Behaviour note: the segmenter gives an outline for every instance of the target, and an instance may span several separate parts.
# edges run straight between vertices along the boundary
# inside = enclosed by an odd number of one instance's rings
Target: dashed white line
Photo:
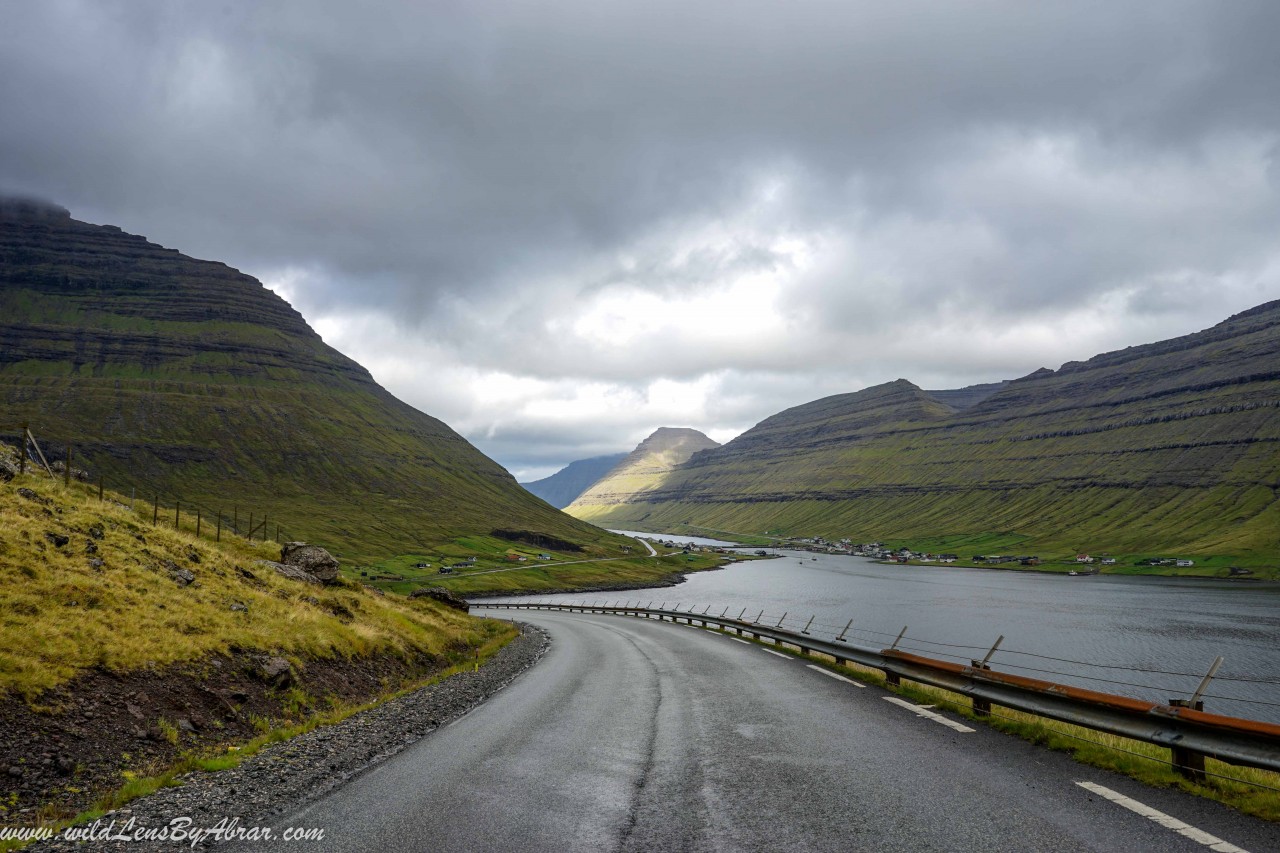
[[[865,689],[865,685],[819,666],[811,664],[806,667],[837,680],[851,684],[856,687]]]
[[[1219,853],[1248,853],[1241,848],[1137,801],[1106,787],[1090,782],[1076,782],[1077,785],[1159,824],[1207,847]]]
[[[921,717],[930,719],[962,733],[973,733],[974,729],[952,720],[930,710],[928,706],[918,706],[905,700],[891,696],[884,696],[884,700],[912,711]]]
[[[780,657],[788,659],[791,659],[791,656],[785,654],[780,652],[774,651],[770,649],[761,648],[761,651]]]

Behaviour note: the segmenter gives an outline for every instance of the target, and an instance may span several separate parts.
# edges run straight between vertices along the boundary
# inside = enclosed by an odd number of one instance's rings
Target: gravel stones
[[[115,819],[120,826],[132,817],[139,826],[162,827],[181,815],[190,817],[194,826],[214,826],[224,818],[239,818],[242,826],[260,825],[330,791],[363,770],[390,757],[478,705],[533,665],[545,653],[549,642],[542,630],[521,625],[521,634],[476,672],[464,672],[331,725],[271,746],[244,760],[238,767],[215,773],[194,772],[180,777],[181,787],[165,788],[103,817],[104,825]],[[109,842],[93,847],[95,851],[131,853],[217,848],[216,842],[209,841],[193,848],[190,844]],[[23,848],[34,853],[87,849],[55,839]]]
[[[196,579],[194,573],[169,561],[165,561],[164,564],[174,582],[183,587],[191,585]]]

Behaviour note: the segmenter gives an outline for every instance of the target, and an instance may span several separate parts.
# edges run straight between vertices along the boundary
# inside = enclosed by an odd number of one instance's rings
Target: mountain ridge
[[[113,227],[80,222],[58,206],[0,200],[0,397],[6,416],[0,427],[12,431],[24,420],[55,449],[74,444],[77,459],[114,484],[133,483],[149,492],[214,509],[256,508],[284,521],[290,533],[318,539],[348,557],[402,553],[442,539],[514,526],[584,543],[612,541],[611,535],[557,512],[521,489],[510,474],[441,421],[406,405],[377,384],[365,368],[325,344],[298,312],[260,282],[218,262],[194,259]]]
[[[694,456],[718,448],[719,444],[695,429],[662,427],[656,430],[638,444],[636,448],[565,508],[566,513],[574,515],[595,506],[615,502],[622,498],[633,498],[646,492],[660,487],[668,473]]]
[[[1280,502],[1280,454],[1280,301],[1239,313],[1201,332],[1109,353],[1009,381],[974,405],[956,411],[905,380],[808,403],[771,416],[717,450],[703,453],[678,467],[639,500],[627,499],[579,513],[580,517],[614,527],[657,529],[684,523],[754,534],[767,530],[865,538],[975,536],[999,530],[1015,540],[1067,549],[1098,541],[1113,549],[1280,556]]]

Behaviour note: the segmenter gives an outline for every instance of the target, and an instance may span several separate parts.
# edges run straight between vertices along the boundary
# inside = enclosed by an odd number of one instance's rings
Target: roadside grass
[[[408,659],[424,654],[443,655],[451,644],[474,645],[480,638],[473,618],[430,601],[377,595],[350,581],[323,587],[285,579],[257,561],[279,557],[277,547],[225,534],[220,544],[151,521],[149,506],[143,518],[127,506],[127,498],[107,492],[102,502],[82,487],[67,487],[42,475],[26,474],[0,487],[0,692],[34,702],[41,693],[96,665],[118,672],[166,665],[239,650],[266,650],[292,657],[350,658],[389,652]],[[34,500],[18,495],[20,486],[36,496]]]
[[[838,666],[834,658],[818,653],[805,655],[796,647],[743,637],[748,642],[782,652],[923,704],[935,705],[981,724],[1055,751],[1065,752],[1081,763],[1119,773],[1154,787],[1172,787],[1225,804],[1245,814],[1280,823],[1280,773],[1233,765],[1210,758],[1205,760],[1206,780],[1200,783],[1183,777],[1171,765],[1169,749],[995,705],[989,716],[974,714],[968,697],[943,689],[905,681],[896,686],[888,684],[883,672],[851,662]],[[735,636],[730,630],[709,628],[718,633]]]
[[[180,787],[186,775],[197,772],[214,773],[237,767],[246,759],[270,745],[286,741],[319,728],[338,723],[358,713],[372,709],[392,700],[428,687],[459,673],[479,668],[517,635],[517,628],[501,620],[485,619],[484,623],[487,639],[473,651],[474,658],[458,650],[450,651],[451,665],[444,670],[365,703],[330,702],[327,708],[317,709],[307,700],[296,705],[294,714],[280,721],[261,721],[262,733],[246,742],[238,744],[223,744],[195,752],[185,753],[175,762],[165,767],[154,767],[139,771],[122,771],[123,784],[103,794],[91,807],[70,817],[48,807],[37,812],[34,825],[59,833],[70,827],[89,823],[140,798],[166,787]],[[11,840],[0,842],[0,853],[5,853],[22,848],[31,842]]]

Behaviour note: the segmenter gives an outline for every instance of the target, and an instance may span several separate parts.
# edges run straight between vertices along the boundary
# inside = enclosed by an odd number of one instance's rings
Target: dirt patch
[[[31,705],[11,696],[0,703],[0,824],[21,823],[39,806],[50,806],[65,814],[79,811],[124,782],[123,771],[147,775],[172,765],[183,752],[250,740],[268,723],[304,717],[312,708],[327,708],[331,699],[356,703],[369,701],[444,668],[445,660],[427,655],[410,661],[391,654],[355,659],[315,659],[287,661],[258,653],[236,653],[156,670],[116,673],[101,669],[88,671],[66,684],[44,693]]]

